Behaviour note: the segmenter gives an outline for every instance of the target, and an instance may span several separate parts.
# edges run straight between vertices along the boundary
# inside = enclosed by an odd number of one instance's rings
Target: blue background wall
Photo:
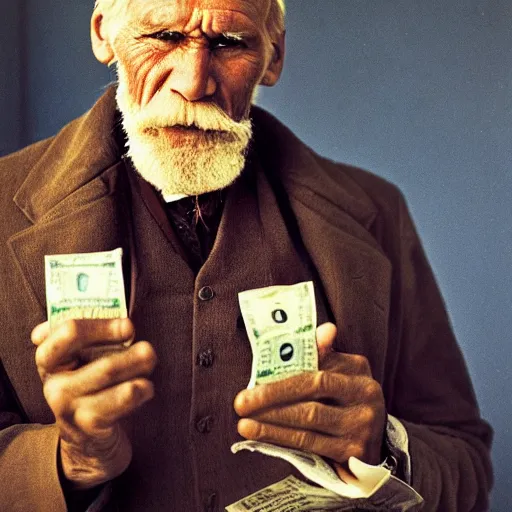
[[[456,333],[467,358],[484,416],[490,420],[496,432],[493,454],[496,474],[493,511],[512,511],[509,470],[512,459],[511,405],[512,323],[512,179],[510,169],[512,158],[512,1],[503,0],[289,0],[287,66],[280,86],[262,92],[259,103],[271,110],[316,150],[335,159],[368,168],[399,185],[406,195],[449,308]],[[89,108],[111,78],[108,72],[93,60],[88,39],[88,25],[92,2],[69,2],[65,0],[21,0],[0,5],[0,155],[57,131],[64,123]]]

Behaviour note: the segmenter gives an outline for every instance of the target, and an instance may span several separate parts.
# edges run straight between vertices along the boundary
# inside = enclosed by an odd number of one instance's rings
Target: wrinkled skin
[[[156,354],[148,342],[139,342],[127,349],[119,349],[119,345],[134,338],[134,327],[129,319],[116,320],[69,320],[56,328],[50,333],[48,322],[38,325],[32,332],[31,341],[37,346],[36,355],[37,368],[43,384],[44,395],[56,418],[56,424],[60,430],[60,454],[63,473],[73,489],[89,489],[110,480],[121,474],[128,466],[131,460],[131,444],[119,423],[121,419],[133,413],[154,396],[153,383],[148,379],[157,362]],[[85,364],[81,354],[99,345],[113,345],[110,354]]]
[[[212,101],[220,107],[233,119],[238,121],[248,116],[253,93],[257,84],[272,85],[278,80],[282,67],[284,51],[284,35],[269,36],[267,29],[267,16],[271,0],[183,0],[170,2],[166,0],[154,0],[146,2],[140,0],[130,2],[126,29],[109,38],[109,33],[101,24],[109,26],[99,10],[92,21],[93,48],[98,59],[105,63],[115,61],[126,70],[129,80],[129,92],[134,103],[142,107],[148,104],[157,94],[165,95],[170,102],[176,93],[189,101]]]
[[[381,387],[372,377],[367,359],[362,356],[333,352],[332,347],[336,334],[336,327],[328,322],[317,328],[317,343],[319,351],[319,371],[302,374],[274,383],[257,386],[253,389],[240,392],[235,399],[234,406],[237,413],[242,417],[238,425],[238,432],[247,439],[267,442],[315,453],[331,461],[341,478],[348,482],[353,478],[347,470],[346,462],[352,455],[369,464],[380,464],[386,416],[385,405]]]

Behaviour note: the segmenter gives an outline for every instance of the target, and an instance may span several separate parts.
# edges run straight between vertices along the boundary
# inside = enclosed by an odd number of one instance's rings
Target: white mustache
[[[199,129],[226,132],[237,134],[242,137],[251,137],[251,124],[249,120],[238,122],[233,120],[219,107],[212,103],[191,103],[178,96],[166,100],[162,97],[155,97],[146,107],[134,109],[132,105],[129,117],[125,115],[125,122],[133,124],[133,128],[142,131],[148,128],[162,128],[176,126],[195,127]]]

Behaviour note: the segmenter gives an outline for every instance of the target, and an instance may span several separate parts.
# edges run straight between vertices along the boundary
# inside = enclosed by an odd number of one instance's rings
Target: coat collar
[[[254,131],[254,145],[264,168],[278,175],[290,196],[315,208],[315,204],[331,212],[343,212],[366,231],[370,228],[377,214],[377,210],[372,200],[360,186],[345,171],[349,166],[337,164],[325,158],[321,157],[303,143],[286,127],[270,114],[255,106],[252,111]],[[336,216],[329,217],[334,221]]]
[[[115,98],[115,88],[110,88],[98,101],[91,110],[81,117],[73,121],[54,137],[46,151],[32,168],[14,197],[14,201],[32,223],[37,222],[62,203],[74,195],[73,202],[75,206],[89,202],[100,195],[108,193],[108,186],[101,180],[91,187],[93,181],[119,161],[119,150],[113,133],[116,121]],[[66,209],[69,204],[61,205]]]
[[[130,225],[125,195],[127,194],[125,165],[121,158],[114,134],[116,115],[114,106],[115,89],[110,89],[88,113],[67,125],[49,144],[46,150],[29,172],[14,197],[14,202],[32,223],[30,227],[10,237],[8,243],[28,286],[29,291],[39,304],[43,315],[46,305],[43,255],[104,251],[122,246],[127,259],[130,251]]]
[[[115,107],[115,88],[111,86],[88,113],[67,125],[52,141],[47,149],[30,171],[14,197],[14,201],[31,222],[37,222],[57,206],[76,192],[81,193],[83,188],[87,189],[82,202],[88,202],[97,194],[110,192],[104,180],[93,187],[87,186],[120,161],[120,149],[115,138],[115,129],[118,118]],[[377,211],[369,196],[336,164],[319,156],[306,146],[288,129],[270,114],[254,106],[251,112],[254,129],[254,139],[253,143],[265,168],[278,173],[287,190],[307,202],[321,201],[343,211],[366,230],[370,228]]]
[[[67,125],[52,141],[48,148],[31,170],[14,197],[15,203],[32,222],[36,222],[67,198],[119,162],[120,150],[114,134],[118,118],[115,107],[115,88],[111,86],[88,113]],[[285,187],[291,192],[300,188],[302,200],[321,200],[343,211],[368,231],[378,211],[369,197],[347,174],[340,172],[340,166],[319,156],[306,146],[288,129],[275,118],[258,107],[254,107],[251,112],[254,129],[254,143],[264,167],[278,173]],[[107,194],[108,189],[97,185],[97,194],[101,188]],[[89,189],[85,201],[92,196]]]

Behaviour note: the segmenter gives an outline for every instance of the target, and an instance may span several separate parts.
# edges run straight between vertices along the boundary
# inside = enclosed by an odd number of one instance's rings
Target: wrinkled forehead
[[[260,26],[266,22],[272,0],[116,0],[122,3],[123,17],[131,22],[172,23],[182,22],[192,17],[195,13],[198,15],[203,12],[207,13],[226,23],[233,23],[240,22],[244,19]]]

